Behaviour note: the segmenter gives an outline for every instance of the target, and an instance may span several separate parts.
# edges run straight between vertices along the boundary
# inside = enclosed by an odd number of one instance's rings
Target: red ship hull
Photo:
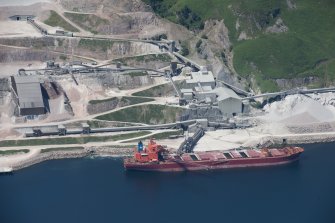
[[[214,170],[234,168],[259,167],[281,165],[293,162],[297,160],[303,151],[303,149],[299,147],[287,147],[284,149],[273,149],[280,152],[276,154],[271,154],[271,150],[266,149],[266,154],[259,152],[261,155],[257,157],[248,154],[249,152],[243,152],[248,155],[244,157],[238,157],[238,152],[207,152],[203,152],[190,154],[197,157],[196,160],[185,159],[191,155],[175,156],[177,155],[172,156],[168,159],[159,161],[141,163],[132,158],[124,159],[124,166],[126,170],[148,171],[169,172],[186,171],[209,170]],[[222,154],[226,154],[229,153],[232,157],[223,156]],[[249,149],[244,151],[250,151]]]

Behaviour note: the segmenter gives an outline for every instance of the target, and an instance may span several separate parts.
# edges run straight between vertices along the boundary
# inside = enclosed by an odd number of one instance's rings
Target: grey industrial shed
[[[217,100],[219,108],[224,115],[228,117],[231,117],[237,114],[242,113],[242,101],[240,97],[232,90],[228,88],[224,87],[219,87],[221,88],[217,88],[213,91],[215,91],[217,95]]]
[[[34,15],[18,14],[19,15],[14,15],[9,17],[9,19],[17,21],[26,21],[30,19],[34,19],[35,17]]]
[[[203,87],[206,86],[210,86],[212,89],[215,88],[215,81],[213,73],[211,71],[207,71],[205,68],[204,70],[196,72],[192,72],[191,75],[191,79],[186,80],[186,83],[189,88],[191,88],[198,87],[199,85]]]
[[[39,80],[37,76],[11,76],[12,86],[12,91],[14,95],[14,100],[18,107],[20,116],[32,116],[44,114],[46,113],[46,110],[43,98],[41,87]]]

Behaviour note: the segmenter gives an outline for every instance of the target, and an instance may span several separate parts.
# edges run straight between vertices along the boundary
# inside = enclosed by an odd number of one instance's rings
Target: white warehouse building
[[[224,115],[227,117],[231,117],[236,115],[240,113],[242,113],[242,102],[241,97],[240,97],[232,90],[228,88],[225,87],[215,88],[214,90],[217,95],[217,98],[218,106],[222,113]]]

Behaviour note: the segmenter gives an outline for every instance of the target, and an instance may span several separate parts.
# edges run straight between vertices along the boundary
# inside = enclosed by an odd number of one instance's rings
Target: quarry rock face
[[[59,53],[63,53],[72,54],[72,47],[74,55],[86,55],[93,58],[106,60],[111,59],[154,53],[162,53],[157,46],[147,43],[120,41],[110,42],[106,48],[106,42],[102,41],[92,42],[88,41],[83,45],[78,38],[74,39],[67,39],[61,40],[48,37],[43,37],[41,38],[33,38],[35,39],[23,38],[10,39],[4,38],[0,38],[0,44],[14,46],[10,48],[6,47],[0,47],[0,62],[27,61],[29,60],[44,61],[50,60],[59,56]]]
[[[132,89],[153,84],[153,79],[148,76],[149,75],[141,76],[133,76],[125,74],[114,73],[110,72],[111,73],[99,74],[90,74],[82,75],[78,78],[80,83],[94,87],[102,87],[102,90],[110,88],[128,89]]]
[[[207,34],[208,39],[216,43],[221,48],[227,50],[228,52],[231,45],[228,34],[229,34],[228,28],[225,25],[223,20],[219,21],[215,20],[209,20],[211,21],[207,21],[205,25],[205,31],[209,31],[208,36]]]
[[[4,62],[8,63],[6,62],[26,61],[45,61],[53,59],[55,57],[51,53],[34,50],[18,49],[11,49],[5,48],[7,49],[1,49],[0,47],[0,62],[4,63]]]
[[[204,30],[202,33],[206,34],[208,41],[204,39],[201,47],[200,56],[202,57],[206,54],[207,65],[211,65],[210,66],[214,74],[216,74],[217,79],[242,88],[243,84],[237,77],[234,69],[233,62],[233,53],[231,50],[232,45],[229,38],[229,32],[223,20],[209,20],[206,21]]]
[[[63,7],[67,9],[72,11],[85,12],[95,12],[99,10],[107,11],[120,12],[148,11],[147,7],[142,1],[138,0],[61,0],[60,2]]]
[[[159,20],[154,13],[150,12],[148,7],[140,0],[110,0],[112,1],[104,0],[62,0],[61,5],[68,10],[86,13],[95,13],[99,17],[106,20],[105,22],[97,25],[94,29],[98,31],[99,33],[104,34],[118,35],[119,34],[131,34],[133,33],[137,35],[145,26],[158,26]]]
[[[88,114],[97,114],[103,112],[109,111],[114,109],[117,108],[119,101],[119,99],[117,98],[114,99],[109,101],[96,104],[88,104],[87,106],[87,110]]]

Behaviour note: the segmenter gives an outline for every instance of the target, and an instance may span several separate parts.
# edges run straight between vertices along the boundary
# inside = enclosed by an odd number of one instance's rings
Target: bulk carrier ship
[[[237,150],[221,151],[195,152],[179,154],[177,153],[171,153],[162,146],[157,144],[154,140],[150,140],[148,145],[145,149],[140,141],[134,152],[134,156],[131,158],[126,158],[124,161],[124,166],[126,170],[151,171],[167,172],[184,171],[209,170],[213,170],[233,168],[254,167],[271,166],[285,164],[296,161],[304,150],[303,148],[299,147],[288,146],[279,148],[246,149]]]

